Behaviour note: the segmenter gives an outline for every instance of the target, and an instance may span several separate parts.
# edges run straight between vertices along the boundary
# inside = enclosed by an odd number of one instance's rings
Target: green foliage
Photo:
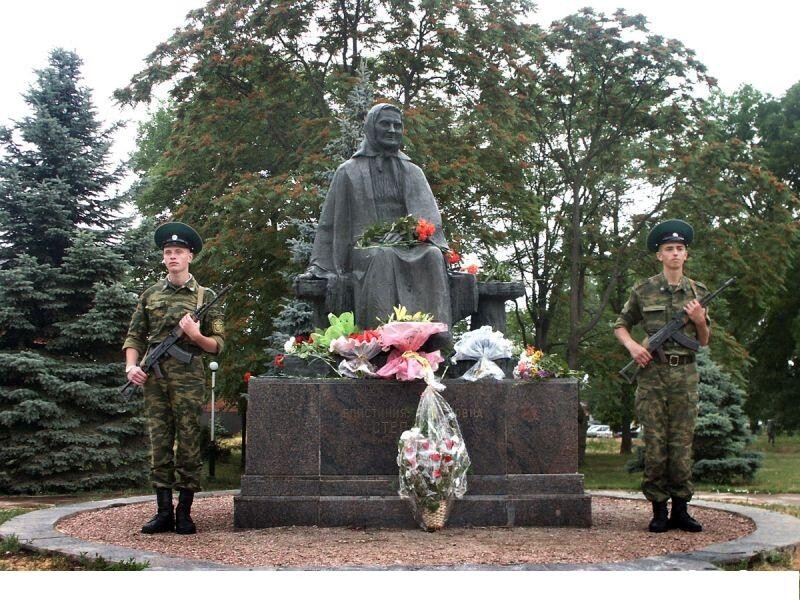
[[[373,102],[373,90],[368,69],[365,61],[360,67],[357,73],[357,81],[348,94],[342,113],[337,119],[339,135],[331,138],[323,151],[335,161],[344,161],[355,152],[363,136],[363,123],[366,115]],[[313,329],[311,305],[296,298],[291,294],[287,294],[279,312],[273,321],[273,333],[266,338],[268,343],[266,354],[271,359],[284,352],[283,345],[290,336],[309,335]],[[297,230],[296,237],[291,237],[287,241],[291,254],[290,264],[283,273],[285,281],[290,284],[297,275],[306,269],[309,263],[316,231],[316,219],[312,222],[304,222],[298,219],[290,219],[291,226]],[[317,173],[316,178],[329,184],[335,171],[331,168]],[[321,187],[317,190],[317,202],[321,206],[326,191]],[[275,364],[269,364],[267,368],[268,372],[276,372]],[[327,353],[326,347],[323,354]]]
[[[752,423],[762,420],[772,419],[788,430],[800,429],[800,408],[796,400],[800,389],[800,295],[796,286],[787,283],[773,294],[749,338],[748,349],[754,363],[750,372],[749,393],[746,409]],[[800,194],[800,175],[796,166],[800,163],[800,84],[794,84],[781,99],[766,98],[745,87],[733,96],[743,105],[743,98],[753,97],[751,110],[747,111],[748,129],[740,138],[751,145],[756,145],[765,156],[765,162],[774,174],[796,194]],[[797,260],[800,243],[796,218],[799,212],[796,202],[791,205],[795,219],[794,232],[778,231],[786,238],[773,240],[781,252],[773,252],[773,248],[765,248],[757,259],[760,271],[765,260],[774,260],[770,254],[782,255],[789,265],[784,282],[796,282],[800,276],[800,264]],[[736,114],[746,112],[740,109]]]
[[[150,564],[148,561],[139,562],[132,558],[117,562],[108,560],[96,553],[93,558],[89,558],[88,553],[81,553],[76,560],[77,565],[81,570],[94,571],[140,571],[149,568]]]
[[[697,107],[696,90],[710,83],[704,68],[680,42],[649,33],[643,16],[628,16],[621,9],[611,16],[585,9],[554,23],[542,34],[541,43],[527,66],[531,72],[523,84],[527,119],[517,124],[527,139],[522,157],[525,167],[521,197],[498,216],[505,222],[518,274],[528,282],[531,290],[524,304],[534,328],[535,344],[547,350],[554,341],[564,343],[569,364],[574,369],[591,333],[602,319],[610,297],[621,283],[631,283],[628,272],[633,256],[641,251],[636,241],[647,227],[647,219],[664,207],[670,183],[664,173]],[[561,329],[552,331],[558,319]],[[641,187],[652,191],[643,196]],[[551,341],[552,332],[560,337]]]
[[[15,553],[20,551],[21,545],[17,536],[13,534],[0,538],[0,554],[9,553]]]
[[[114,128],[103,130],[95,118],[89,92],[79,86],[81,60],[73,53],[54,49],[47,68],[37,72],[37,80],[26,96],[32,115],[0,133],[3,154],[0,163],[0,491],[6,493],[33,493],[123,487],[140,483],[145,475],[146,455],[141,403],[120,400],[117,390],[122,379],[119,347],[136,298],[122,284],[127,269],[123,249],[117,244],[124,221],[115,215],[121,199],[108,195],[107,188],[119,181],[120,173],[107,168],[109,141]]]
[[[0,509],[0,524],[1,524],[19,515],[24,514],[31,509],[17,508],[13,508],[11,509]]]

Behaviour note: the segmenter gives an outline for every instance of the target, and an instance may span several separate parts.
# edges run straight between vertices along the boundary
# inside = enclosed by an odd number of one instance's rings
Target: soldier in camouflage
[[[683,270],[693,236],[693,228],[682,220],[670,220],[656,225],[648,236],[647,245],[664,267],[661,273],[635,285],[628,300],[614,325],[614,333],[640,367],[635,400],[637,418],[644,428],[645,464],[642,490],[653,507],[653,517],[648,526],[649,531],[658,533],[673,529],[695,532],[702,531],[702,526],[688,514],[687,507],[693,492],[691,481],[693,436],[698,407],[698,375],[693,351],[672,341],[665,343],[663,355],[651,356],[646,347],[646,340],[640,344],[633,339],[630,332],[635,325],[641,323],[648,335],[652,335],[684,308],[689,318],[683,332],[704,346],[708,344],[710,336],[710,320],[698,300],[709,293],[706,286],[685,276]],[[672,510],[668,517],[667,501],[672,498]]]
[[[126,375],[129,381],[143,387],[147,422],[152,450],[151,479],[156,491],[158,513],[142,527],[142,533],[150,534],[171,531],[183,534],[192,534],[197,531],[190,514],[194,493],[199,490],[202,464],[200,445],[200,418],[205,398],[205,374],[201,355],[205,352],[217,355],[224,347],[224,327],[221,310],[215,305],[199,323],[194,321],[190,313],[214,297],[214,292],[200,286],[189,271],[189,264],[202,248],[202,240],[195,230],[183,223],[171,222],[158,227],[154,235],[156,245],[163,250],[163,262],[168,272],[166,278],[147,289],[141,296],[132,318],[123,348],[126,359]],[[139,366],[148,349],[162,341],[178,323],[185,335],[177,345],[193,355],[189,363],[183,363],[169,356],[159,364],[163,377],[158,379],[153,372],[148,376]],[[172,488],[179,490],[178,506],[173,513]]]

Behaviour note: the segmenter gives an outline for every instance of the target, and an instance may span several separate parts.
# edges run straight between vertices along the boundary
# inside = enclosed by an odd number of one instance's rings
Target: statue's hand
[[[321,269],[311,267],[303,273],[297,276],[297,279],[310,280],[330,279],[335,277],[337,275],[335,273],[321,270]]]
[[[385,234],[380,243],[390,244],[394,244],[399,242],[402,240],[402,236],[395,232],[390,232]]]

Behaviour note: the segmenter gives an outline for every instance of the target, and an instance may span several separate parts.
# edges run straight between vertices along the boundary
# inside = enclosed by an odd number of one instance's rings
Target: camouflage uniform
[[[698,375],[693,351],[670,340],[663,347],[668,362],[662,362],[656,354],[647,367],[639,371],[635,402],[637,418],[644,428],[645,452],[645,465],[642,489],[647,499],[653,502],[666,502],[670,497],[688,501],[692,498],[691,472],[693,463],[692,446],[698,401]],[[662,327],[692,299],[699,299],[708,294],[707,287],[684,276],[679,285],[670,286],[662,273],[636,284],[614,327],[624,327],[630,332],[635,324],[641,323],[649,336]],[[690,319],[682,330],[688,337],[697,338],[695,324]]]
[[[202,464],[200,445],[200,418],[205,398],[205,373],[200,349],[184,338],[177,344],[194,355],[187,365],[170,356],[159,364],[164,378],[158,379],[152,371],[143,387],[146,415],[152,450],[151,479],[154,487],[186,489],[193,492],[199,490]],[[146,290],[141,296],[132,318],[123,348],[135,348],[142,357],[148,348],[161,342],[185,315],[198,307],[199,285],[192,276],[182,287],[174,285],[166,278]],[[204,317],[200,325],[201,333],[216,340],[219,353],[223,348],[224,326],[220,309],[216,304]],[[215,297],[215,293],[206,288],[201,302],[208,302]],[[177,440],[177,453],[173,450]]]

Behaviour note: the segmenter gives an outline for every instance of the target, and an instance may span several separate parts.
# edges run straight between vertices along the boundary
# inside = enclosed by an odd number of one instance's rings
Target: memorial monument
[[[314,305],[314,326],[325,327],[328,313],[353,312],[357,326],[371,330],[397,306],[426,313],[449,326],[470,315],[472,329],[486,325],[505,332],[504,301],[522,295],[522,282],[478,282],[473,274],[450,271],[442,251],[447,250],[438,207],[423,172],[401,150],[403,125],[401,111],[390,104],[378,104],[369,111],[365,123],[365,138],[357,152],[337,169],[324,203],[309,268],[295,283],[296,294]],[[424,383],[366,379],[255,377],[249,383],[247,462],[239,496],[234,501],[235,526],[252,528],[286,525],[352,526],[415,526],[407,502],[398,496],[397,439],[412,423]],[[590,497],[583,492],[583,477],[578,473],[577,384],[573,379],[531,383],[514,380],[470,382],[448,378],[445,396],[457,415],[472,460],[467,494],[455,503],[449,525],[540,525],[591,526]],[[435,227],[430,244],[400,245],[391,233],[374,246],[358,247],[359,237],[372,225],[408,216],[424,219]],[[447,345],[449,334],[432,341],[437,349]]]

